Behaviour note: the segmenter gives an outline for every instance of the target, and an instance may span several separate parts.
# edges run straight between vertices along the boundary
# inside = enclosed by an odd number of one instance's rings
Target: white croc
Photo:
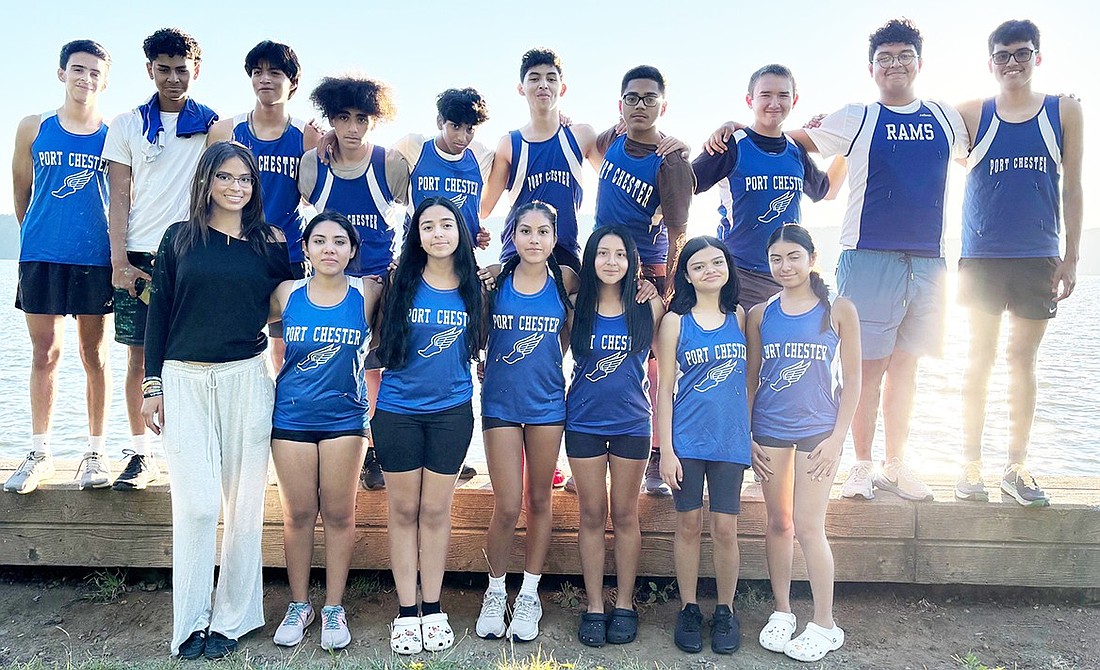
[[[390,642],[391,648],[396,654],[408,655],[420,653],[424,648],[420,617],[397,617],[392,621]]]
[[[797,627],[796,617],[793,613],[773,611],[766,625],[759,634],[759,642],[762,647],[772,652],[783,653],[786,646],[790,641]]]
[[[844,643],[844,631],[834,624],[833,629],[826,629],[810,621],[801,635],[787,643],[784,649],[785,655],[798,661],[811,662],[821,660],[828,652],[838,650]]]
[[[448,622],[447,613],[440,613],[425,615],[420,618],[423,634],[423,646],[425,650],[436,652],[445,650],[451,647],[455,640],[454,633]]]

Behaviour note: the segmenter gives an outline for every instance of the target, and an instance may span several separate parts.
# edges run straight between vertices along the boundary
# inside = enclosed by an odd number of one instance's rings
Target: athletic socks
[[[418,617],[419,615],[418,609],[416,605],[410,606],[399,606],[399,617],[403,618],[408,617]]]
[[[441,613],[441,606],[440,601],[430,602],[425,601],[421,603],[421,615],[424,616]]]
[[[32,451],[43,452],[50,456],[52,455],[51,447],[50,443],[51,439],[51,434],[49,433],[32,435]]]
[[[105,437],[101,435],[99,436],[89,436],[88,441],[88,451],[92,453],[103,455],[105,447]]]
[[[541,575],[534,574],[524,571],[523,576],[523,580],[520,591],[521,596],[525,594],[536,598],[538,597],[537,592]]]
[[[507,573],[498,577],[494,577],[489,573],[488,578],[489,582],[487,592],[503,593],[506,592],[506,577]]]
[[[147,433],[143,433],[143,434],[131,436],[131,447],[136,454],[144,456],[148,454],[149,446],[149,438]]]

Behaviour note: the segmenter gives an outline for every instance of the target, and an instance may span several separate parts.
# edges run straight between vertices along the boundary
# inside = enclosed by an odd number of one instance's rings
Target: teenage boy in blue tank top
[[[30,386],[32,435],[30,451],[3,489],[27,494],[54,474],[50,445],[50,429],[65,316],[71,313],[77,321],[78,342],[85,371],[88,417],[88,447],[76,474],[80,489],[110,486],[109,464],[105,455],[104,435],[109,382],[104,339],[105,315],[111,311],[112,295],[109,240],[107,234],[107,164],[101,155],[107,130],[98,107],[98,95],[106,88],[110,56],[100,44],[90,40],[76,40],[62,46],[57,77],[64,86],[65,101],[58,109],[25,117],[18,126],[13,161],[14,210],[20,227],[20,251],[16,307],[24,312],[32,347]]]
[[[708,143],[692,164],[696,180],[696,193],[703,193],[718,184],[720,193],[718,236],[734,256],[740,289],[739,302],[747,310],[778,293],[782,288],[771,275],[766,247],[770,235],[782,225],[801,222],[801,202],[803,193],[814,201],[834,199],[844,179],[847,164],[840,156],[833,160],[827,175],[800,146],[783,134],[782,125],[798,101],[796,84],[792,72],[781,64],[768,64],[751,74],[745,100],[754,117],[752,124],[738,129],[730,128],[731,136]]]
[[[305,222],[301,209],[302,199],[297,187],[297,176],[302,154],[317,146],[321,133],[314,125],[290,116],[286,108],[288,102],[298,90],[301,68],[299,60],[293,49],[285,44],[264,40],[251,49],[245,57],[244,70],[250,77],[256,100],[254,110],[216,122],[208,134],[207,146],[219,141],[234,140],[248,147],[256,157],[259,170],[265,217],[269,223],[280,228],[286,237],[291,266],[296,279],[304,277],[306,264],[302,244],[302,232]],[[283,366],[284,348],[282,321],[269,324],[268,332],[271,339],[272,359],[276,372]]]
[[[199,160],[206,146],[206,133],[218,117],[214,111],[190,97],[191,83],[199,77],[202,52],[197,40],[177,28],[167,28],[156,31],[143,42],[147,73],[157,92],[143,104],[111,121],[102,156],[110,162],[108,179],[110,189],[109,224],[113,273],[115,340],[129,347],[125,391],[132,443],[127,465],[112,487],[116,490],[141,490],[160,474],[155,462],[148,454],[148,437],[141,413],[145,331],[151,283],[152,263],[165,231],[173,223],[190,218],[190,188]]]
[[[870,35],[868,71],[880,91],[878,103],[852,104],[822,119],[819,127],[792,131],[789,135],[806,149],[827,156],[843,154],[848,161],[850,192],[840,240],[843,248],[837,267],[838,292],[855,303],[860,317],[863,364],[861,393],[852,430],[857,461],[850,472],[841,495],[872,499],[874,486],[912,500],[931,500],[932,492],[905,464],[904,456],[916,391],[916,373],[920,356],[941,354],[946,308],[943,238],[948,167],[952,159],[964,157],[968,146],[967,131],[957,111],[949,105],[918,99],[913,85],[921,68],[922,37],[911,21],[893,19]],[[884,465],[878,472],[870,459],[881,397],[886,436]]]
[[[965,463],[955,489],[957,499],[988,501],[980,470],[987,386],[994,362],[1003,311],[1010,312],[1007,349],[1009,434],[1008,459],[999,488],[1025,506],[1048,506],[1049,499],[1024,466],[1036,402],[1035,359],[1049,319],[1054,318],[1060,302],[1074,290],[1082,227],[1082,187],[1083,121],[1080,103],[1072,98],[1047,95],[1031,90],[1035,68],[1041,64],[1039,29],[1030,21],[1012,20],[999,25],[988,38],[989,68],[1001,88],[994,98],[968,102],[958,108],[972,138],[963,208],[962,254],[959,263],[959,301],[968,307],[970,331],[969,365],[963,380],[964,420],[963,450]],[[1060,222],[1065,228],[1065,252],[1060,254]]]

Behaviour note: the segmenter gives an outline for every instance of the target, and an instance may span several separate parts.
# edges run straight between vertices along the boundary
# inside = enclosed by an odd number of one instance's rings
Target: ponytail
[[[828,286],[816,270],[811,270],[809,277],[810,286],[815,296],[817,296],[824,309],[821,326],[821,332],[824,332],[831,327],[831,305]]]
[[[564,285],[563,273],[560,264],[552,253],[548,259],[548,264],[552,276],[560,299],[567,312],[574,307],[571,300],[569,298],[568,293]]]

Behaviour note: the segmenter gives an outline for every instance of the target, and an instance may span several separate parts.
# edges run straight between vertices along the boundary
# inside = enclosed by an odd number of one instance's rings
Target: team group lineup
[[[49,432],[64,316],[74,315],[87,379],[89,446],[76,474],[81,489],[141,490],[160,474],[150,452],[148,432],[160,433],[172,492],[173,656],[219,658],[235,652],[240,637],[264,625],[261,538],[269,459],[274,463],[284,515],[284,546],[291,598],[273,642],[296,647],[318,617],[322,648],[343,649],[352,639],[342,602],[354,544],[358,484],[387,491],[389,556],[400,608],[391,625],[390,648],[399,655],[449,649],[456,637],[439,599],[450,539],[452,498],[474,430],[473,371],[481,378],[481,423],[494,503],[485,542],[488,584],[474,631],[485,639],[536,640],[542,611],[538,587],[554,529],[551,496],[563,441],[581,514],[577,545],[587,594],[603,594],[606,522],[611,519],[616,584],[613,608],[592,596],[577,625],[578,641],[592,647],[633,642],[640,627],[632,593],[641,554],[638,492],[672,496],[676,511],[674,561],[680,600],[673,641],[685,653],[703,650],[705,621],[697,596],[705,486],[718,599],[708,623],[711,651],[732,654],[742,642],[734,601],[739,565],[737,522],[746,468],[760,480],[767,512],[766,554],[776,608],[758,637],[761,647],[806,662],[842,647],[845,632],[832,620],[834,563],[824,527],[828,500],[849,428],[857,455],[841,495],[870,501],[880,489],[920,502],[933,494],[904,461],[919,360],[942,346],[946,302],[945,193],[951,161],[967,165],[958,299],[968,307],[971,343],[963,391],[963,465],[954,490],[959,500],[988,501],[981,468],[986,392],[1004,314],[1007,310],[1010,437],[999,489],[1026,507],[1050,504],[1025,464],[1036,399],[1035,357],[1048,321],[1074,289],[1082,225],[1082,114],[1078,100],[1032,91],[1041,35],[1031,21],[1005,21],[988,36],[989,66],[1000,93],[954,107],[916,97],[923,38],[911,21],[895,18],[870,34],[866,66],[881,95],[785,132],[782,126],[798,98],[792,71],[774,63],[751,73],[745,98],[753,119],[720,125],[692,162],[685,144],[657,129],[666,107],[666,80],[655,66],[632,67],[620,82],[620,124],[602,132],[560,114],[565,69],[553,50],[534,48],[521,57],[518,90],[528,100],[529,121],[489,148],[473,139],[489,108],[474,88],[448,89],[437,96],[438,134],[408,136],[386,149],[368,139],[375,125],[396,116],[388,85],[358,74],[324,77],[309,96],[333,130],[290,117],[285,106],[297,89],[302,66],[290,46],[264,40],[243,61],[257,98],[253,111],[224,119],[189,95],[202,60],[198,42],[177,28],[160,29],[142,43],[155,94],[108,124],[97,110],[111,61],[103,45],[82,39],[63,45],[57,74],[66,94],[61,108],[24,118],[17,131],[12,177],[22,237],[16,307],[24,311],[32,345],[32,448],[3,488],[24,495],[55,475]],[[127,346],[126,397],[132,440],[121,475],[113,478],[103,439],[108,391],[105,332],[111,313],[116,341]],[[816,271],[816,246],[802,222],[801,200],[833,199],[849,183],[835,295]],[[721,198],[717,236],[686,237],[691,196],[716,187]],[[800,632],[789,598],[795,536],[804,553],[814,612]],[[479,269],[473,253],[498,233],[482,225],[508,191],[500,264]],[[594,233],[584,241],[577,233],[584,161],[598,172]],[[325,530],[325,603],[316,613],[308,592],[318,514]],[[505,579],[521,511],[526,515],[522,584],[510,603]],[[880,405],[886,434],[884,462],[871,460]],[[217,584],[214,579],[218,517],[225,523]],[[824,171],[809,155],[835,157]]]

